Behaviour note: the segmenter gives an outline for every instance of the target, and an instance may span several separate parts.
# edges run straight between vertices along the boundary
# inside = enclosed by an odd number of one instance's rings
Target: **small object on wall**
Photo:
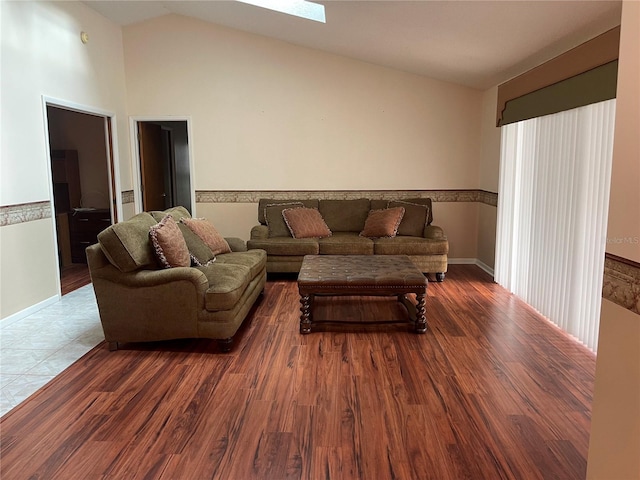
[[[89,40],[89,36],[86,32],[82,31],[80,35],[80,38],[83,44],[87,44]]]

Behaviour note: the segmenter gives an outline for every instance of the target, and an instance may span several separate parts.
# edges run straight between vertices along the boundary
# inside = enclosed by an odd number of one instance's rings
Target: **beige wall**
[[[603,298],[602,304],[595,386],[588,460],[587,479],[592,480],[626,479],[633,480],[640,480],[640,319],[638,315]]]
[[[480,157],[479,172],[479,189],[498,193],[500,160],[501,137],[500,128],[496,127],[496,120],[497,86],[483,92],[482,100]],[[495,265],[495,255],[497,212],[497,207],[483,204],[478,206],[479,212],[477,239],[478,259],[488,267],[493,269]]]
[[[50,219],[43,219],[16,225],[10,225],[0,228],[2,256],[0,273],[1,297],[1,310],[2,318],[37,304],[43,302],[56,293],[57,285],[55,272],[57,259],[45,246],[53,244],[54,231]]]
[[[477,259],[492,270],[495,268],[496,228],[497,224],[497,207],[484,204],[478,204],[478,211]]]
[[[189,115],[192,120],[196,189],[288,190],[477,188],[478,177],[479,118],[482,98],[479,91],[389,69],[180,16],[171,15],[123,28],[128,101],[130,115]]]
[[[459,202],[435,202],[433,205],[433,215],[434,219],[433,224],[442,227],[449,240],[449,259],[466,259],[476,259],[478,255],[476,237],[475,233],[478,231],[479,213],[479,203]]]
[[[121,29],[79,2],[4,2],[0,3],[1,15],[1,105],[0,206],[6,206],[50,200],[48,145],[45,138],[43,95],[72,103],[115,113],[117,121],[115,128],[118,137],[121,185],[125,189],[131,188],[130,168]],[[0,297],[0,319],[57,295],[57,254],[53,238],[54,220],[52,218],[0,227],[0,261],[3,281]],[[85,45],[79,40],[82,29],[89,33],[90,41]],[[10,276],[9,272],[20,272]]]
[[[607,252],[629,259],[640,262],[640,84],[640,4],[636,1],[626,1],[623,5],[622,29],[621,33],[616,110],[616,118],[607,241]]]
[[[129,219],[135,215],[135,207],[134,203],[126,203],[128,204],[123,204],[122,211],[123,215],[121,221],[124,221]]]
[[[340,190],[411,189],[477,189],[482,95],[480,91],[401,72],[178,16],[168,16],[123,28],[128,101],[131,115],[147,116],[188,115],[192,120],[195,190]],[[478,225],[477,205],[435,206],[436,223],[447,226],[454,256],[475,257],[475,239],[469,239],[469,227]],[[196,206],[198,215],[215,214],[222,233],[247,239],[256,218],[255,208],[214,206],[200,203]]]
[[[592,479],[640,479],[640,315],[603,299],[600,323],[598,351],[587,478]],[[640,112],[640,2],[626,0],[623,4],[621,31],[615,132],[609,217],[607,252],[640,263],[640,244],[633,240],[640,237]],[[628,242],[617,243],[610,240],[618,238],[631,238]]]
[[[209,219],[224,236],[229,237],[237,237],[248,241],[251,228],[258,223],[257,218],[258,205],[253,203],[197,203],[195,212],[196,216]]]
[[[487,191],[494,192],[498,192],[500,163],[501,141],[501,129],[496,124],[497,86],[483,92],[482,99],[480,160],[479,171],[479,188]]]

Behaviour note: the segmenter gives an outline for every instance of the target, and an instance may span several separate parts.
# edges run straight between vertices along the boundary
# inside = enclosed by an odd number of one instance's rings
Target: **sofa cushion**
[[[223,254],[217,256],[217,263],[221,263],[229,265],[241,265],[249,268],[251,274],[251,278],[255,278],[266,266],[267,258],[266,252],[263,250],[255,249],[241,252],[235,252]]]
[[[201,267],[195,267],[204,273],[208,280],[209,286],[205,294],[205,309],[212,312],[219,311],[230,310],[237,304],[252,278],[249,267],[243,265],[219,262],[216,262],[210,265]]]
[[[197,266],[201,266],[206,265],[215,261],[216,256],[206,243],[188,227],[183,222],[179,222],[178,225],[187,245],[193,264]]]
[[[259,199],[258,210],[258,222],[263,225],[267,225],[267,221],[265,215],[265,209],[267,205],[285,204],[296,203],[308,208],[318,208],[318,199],[294,199],[280,200],[265,198]]]
[[[176,220],[186,242],[190,253],[193,265],[198,266],[206,265],[216,260],[215,255],[200,237],[199,237],[181,221],[183,218],[190,219],[191,216],[188,210],[182,206],[178,206],[162,211],[152,211],[148,212],[159,222],[167,214],[169,214]]]
[[[243,252],[247,251],[247,248],[246,241],[241,238],[235,237],[225,237],[225,239],[230,247],[232,252]]]
[[[204,218],[198,219],[182,218],[181,221],[183,223],[200,238],[211,250],[214,255],[231,252],[231,248],[225,239],[220,235],[211,222]]]
[[[395,207],[397,208],[392,208],[377,210],[371,210],[365,222],[365,225],[359,236],[361,236],[372,238],[387,237],[394,237],[396,234],[405,211],[403,207]]]
[[[102,250],[111,263],[122,272],[131,272],[143,268],[157,268],[158,266],[155,253],[149,237],[149,229],[158,222],[148,213],[143,212],[124,222],[117,223],[100,232],[97,237]]]
[[[267,252],[268,255],[315,255],[319,253],[318,239],[295,239],[291,237],[282,237],[280,238],[275,238],[248,240],[247,245],[249,249],[261,249]]]
[[[374,240],[374,254],[399,255],[442,255],[448,253],[448,243],[446,239],[430,239],[419,237],[398,236],[391,238],[379,238]]]
[[[429,212],[429,206],[402,201],[388,201],[388,208],[400,207],[404,208],[405,212],[397,231],[398,235],[416,236],[419,237],[423,236]]]
[[[179,222],[181,218],[192,218],[189,212],[184,206],[176,206],[163,211],[149,211],[148,213],[152,215],[157,222],[160,222],[168,213],[172,216],[176,222]]]
[[[184,267],[189,267],[191,264],[191,259],[187,245],[183,236],[177,224],[171,215],[167,214],[159,223],[150,227],[149,234],[157,257],[163,268]]]
[[[388,207],[389,200],[387,199],[371,199],[370,202],[370,210],[375,210],[384,209]]]
[[[374,244],[372,240],[368,238],[360,236],[355,232],[336,232],[331,237],[323,238],[318,240],[320,254],[333,255],[369,255],[374,253]]]
[[[318,208],[324,220],[329,228],[333,233],[340,232],[361,232],[363,228],[370,209],[370,203],[369,199],[364,198],[352,200],[320,200]]]
[[[416,204],[420,205],[424,205],[428,208],[427,219],[427,225],[430,225],[433,221],[433,211],[432,202],[431,198],[403,198],[398,201]]]
[[[270,204],[265,206],[265,213],[264,213],[268,230],[268,234],[269,238],[290,237],[292,236],[283,216],[283,211],[290,208],[296,208],[303,207],[303,204],[298,202],[291,202],[289,203]]]
[[[287,208],[282,211],[283,217],[292,237],[297,239],[304,238],[318,238],[329,237],[332,233],[324,221],[319,211],[313,208],[298,207],[300,208]]]

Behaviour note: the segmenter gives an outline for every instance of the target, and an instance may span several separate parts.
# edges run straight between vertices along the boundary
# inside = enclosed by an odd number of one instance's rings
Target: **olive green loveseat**
[[[437,281],[443,281],[447,270],[449,245],[443,229],[433,224],[432,202],[430,198],[384,199],[317,199],[289,200],[264,198],[259,200],[258,211],[258,224],[252,228],[247,247],[262,249],[267,252],[267,272],[299,272],[304,255],[407,255],[422,272],[434,274]],[[330,236],[323,238],[293,238],[282,216],[282,209],[299,207],[317,209],[331,232]],[[368,238],[361,235],[370,211],[403,206],[405,213],[394,237]]]
[[[150,229],[168,213],[177,221],[184,217],[190,218],[189,212],[181,206],[163,212],[140,213],[129,220],[112,225],[98,235],[99,242],[85,249],[105,337],[111,350],[116,350],[119,343],[156,341],[185,338],[203,338],[216,339],[222,351],[230,351],[233,337],[263,290],[266,282],[266,253],[262,250],[248,250],[240,239],[226,239],[234,252],[215,255],[215,261],[205,266],[163,268],[158,262],[149,234]],[[183,233],[190,251],[203,247],[194,236]]]

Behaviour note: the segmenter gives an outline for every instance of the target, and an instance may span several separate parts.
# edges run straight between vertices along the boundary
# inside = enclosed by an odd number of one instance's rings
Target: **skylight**
[[[319,22],[326,23],[325,14],[325,7],[323,5],[305,0],[237,0],[241,2],[291,15]]]

